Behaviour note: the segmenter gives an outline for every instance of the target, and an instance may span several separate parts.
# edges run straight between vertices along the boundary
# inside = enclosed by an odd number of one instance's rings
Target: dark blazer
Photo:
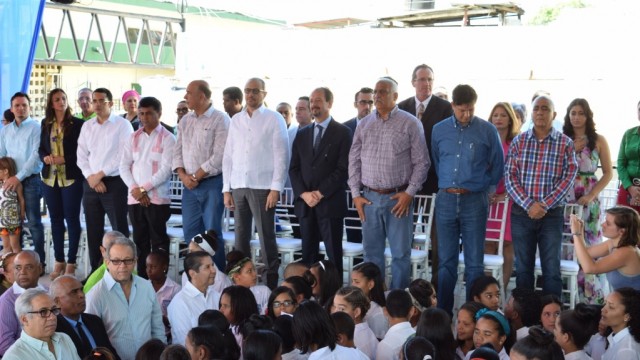
[[[319,190],[325,196],[316,207],[316,214],[321,217],[345,217],[347,209],[346,196],[345,192],[348,175],[348,158],[352,140],[351,130],[333,119],[328,125],[321,140],[317,153],[313,154],[314,129],[315,125],[305,127],[299,130],[293,143],[289,174],[294,194],[296,198],[294,204],[296,217],[305,217],[310,209],[300,196],[303,192]]]
[[[453,115],[451,104],[447,101],[436,96],[432,95],[431,99],[420,120],[423,126],[431,163],[426,180],[418,194],[432,194],[437,192],[438,188],[438,180],[433,163],[433,158],[431,154],[431,140],[433,127],[439,122]],[[397,104],[399,108],[416,116],[416,106],[415,95]]]
[[[63,140],[63,147],[65,162],[66,177],[70,179],[82,180],[85,178],[77,165],[77,154],[78,140],[84,121],[74,116],[71,121],[71,126],[65,129]],[[43,178],[48,177],[51,167],[50,165],[45,164],[43,159],[51,154],[50,127],[48,132],[45,129],[46,120],[42,120],[41,130],[40,145],[38,150],[40,159],[43,163],[43,168],[41,174]]]
[[[84,313],[81,315],[82,321],[85,326],[90,332],[94,339],[97,347],[106,347],[115,355],[116,359],[120,359],[115,349],[111,343],[106,332],[103,322],[100,317],[92,314]],[[81,340],[78,334],[68,321],[64,317],[61,313],[57,317],[57,323],[56,332],[61,332],[70,336],[79,354],[80,358],[83,358],[89,354],[89,352],[82,352],[82,347]]]
[[[357,123],[357,117],[355,117],[349,120],[342,124],[344,125],[351,129],[352,135],[355,134]]]

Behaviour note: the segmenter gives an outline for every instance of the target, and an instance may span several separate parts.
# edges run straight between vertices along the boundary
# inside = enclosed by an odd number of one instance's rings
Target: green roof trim
[[[203,14],[202,8],[216,14],[214,16],[225,19],[250,22],[254,23],[278,25],[286,25],[285,21],[281,20],[263,19],[254,17],[240,13],[194,6],[188,5],[185,9],[185,13],[192,14]],[[117,4],[130,5],[157,9],[167,11],[172,11],[176,13],[176,16],[179,16],[177,5],[171,2],[148,0],[101,0],[104,2],[108,2]]]
[[[141,44],[138,55],[138,60],[135,64],[131,63],[124,43],[117,43],[114,52],[112,62],[117,63],[137,65],[155,65],[150,52],[148,44]],[[55,56],[55,60],[62,61],[80,61],[76,54],[72,39],[66,38],[61,38],[57,50],[58,54]],[[95,48],[102,49],[100,42],[96,40],[90,40],[86,53],[85,60],[87,62],[105,63],[105,56],[93,50]],[[171,46],[164,46],[160,60],[160,65],[169,66],[175,66],[175,58]],[[41,60],[45,61],[48,60],[43,40],[40,35],[37,45],[35,57],[36,61]],[[84,45],[84,40],[78,40],[78,46],[81,53]],[[47,37],[49,42],[49,46],[52,47],[55,41],[55,37]],[[104,41],[108,52],[111,46],[111,42]],[[133,54],[135,48],[135,44],[129,45]],[[155,55],[157,56],[158,47],[154,46]]]

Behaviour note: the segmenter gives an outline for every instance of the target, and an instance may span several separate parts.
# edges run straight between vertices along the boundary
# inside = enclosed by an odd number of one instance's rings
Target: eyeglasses
[[[134,264],[136,260],[134,259],[111,259],[109,260],[113,265],[117,266],[121,266],[119,265],[125,264],[126,266],[130,266]]]
[[[289,300],[281,302],[277,301],[274,301],[272,305],[274,309],[280,308],[281,306],[288,307],[292,306],[295,303],[292,301]]]
[[[245,94],[252,94],[257,95],[264,91],[264,90],[256,88],[245,88],[244,91]]]
[[[38,314],[43,318],[47,318],[52,314],[55,316],[59,315],[61,311],[59,307],[54,307],[50,309],[44,308],[38,311],[34,311],[26,312],[29,314]]]
[[[372,100],[361,100],[357,102],[361,105],[373,105],[374,101]]]
[[[178,113],[186,113],[190,110],[187,108],[177,108],[176,111]]]

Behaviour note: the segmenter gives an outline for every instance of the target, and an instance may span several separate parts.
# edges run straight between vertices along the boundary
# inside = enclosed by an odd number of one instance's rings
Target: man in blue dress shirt
[[[86,296],[86,312],[102,318],[109,340],[122,360],[134,360],[137,350],[148,340],[154,338],[166,342],[165,330],[162,320],[162,312],[153,288],[150,282],[132,273],[137,261],[135,243],[127,238],[116,238],[112,244],[106,249],[107,256],[106,261],[108,270],[101,281],[96,284]]]
[[[28,225],[33,241],[35,250],[38,254],[41,261],[45,262],[44,241],[44,230],[41,222],[40,205],[42,181],[39,174],[42,169],[42,164],[39,158],[38,152],[40,141],[41,127],[39,123],[30,117],[30,99],[26,93],[18,92],[11,97],[11,111],[15,116],[15,120],[0,130],[0,157],[5,156],[13,158],[17,167],[17,174],[4,182],[4,189],[13,190],[22,182]]]
[[[491,187],[495,187],[502,175],[504,169],[503,150],[497,130],[491,123],[474,116],[474,108],[477,98],[475,90],[470,85],[459,85],[453,90],[452,98],[453,115],[433,127],[431,152],[438,177],[438,189],[435,206],[437,210],[436,224],[439,239],[438,244],[438,306],[451,314],[454,301],[454,289],[457,279],[459,244],[461,238],[465,259],[465,278],[467,286],[467,299],[473,281],[483,273],[484,242],[485,238],[488,206],[488,194]]]

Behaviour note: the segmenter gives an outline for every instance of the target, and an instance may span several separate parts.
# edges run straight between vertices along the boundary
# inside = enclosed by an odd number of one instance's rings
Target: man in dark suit
[[[300,220],[302,236],[302,261],[309,266],[318,260],[319,241],[324,241],[328,257],[336,266],[339,272],[342,273],[342,251],[343,219],[346,214],[347,206],[345,194],[346,182],[348,175],[348,157],[352,139],[351,130],[331,118],[330,111],[333,101],[333,93],[327,88],[316,88],[310,96],[311,110],[316,122],[300,130],[294,140],[289,174],[295,198],[295,211]]]
[[[357,109],[357,116],[343,124],[352,130],[352,135],[355,134],[356,128],[359,121],[371,113],[373,106],[373,89],[366,87],[362,87],[355,95],[354,107]],[[358,220],[345,220],[347,240],[348,242],[362,243],[362,233],[361,229],[355,229],[349,227],[360,227],[362,223]],[[346,217],[356,219],[359,217],[356,210],[349,210]],[[349,192],[349,197],[351,196]]]
[[[60,313],[57,317],[57,323],[56,332],[61,332],[70,336],[77,350],[79,357],[83,358],[91,353],[91,350],[97,347],[104,347],[108,349],[119,359],[117,352],[113,347],[109,339],[101,318],[95,315],[84,313],[86,307],[85,296],[82,285],[74,276],[65,275],[57,278],[52,282],[49,291],[51,296],[54,300],[55,305],[61,309]]]
[[[357,116],[351,119],[343,124],[348,127],[352,130],[352,133],[355,133],[356,128],[358,121],[371,113],[373,106],[373,89],[366,87],[362,87],[355,95],[354,106],[357,110]]]
[[[412,76],[412,84],[415,89],[415,96],[409,98],[404,100],[398,104],[399,109],[406,111],[417,117],[421,121],[424,131],[426,143],[429,150],[430,160],[433,165],[433,159],[431,149],[432,128],[439,122],[453,115],[451,104],[447,101],[433,95],[434,73],[433,69],[429,66],[425,64],[420,64],[414,70]],[[438,190],[438,179],[434,166],[429,168],[426,180],[418,194],[429,195],[436,193]],[[438,268],[437,240],[436,227],[433,225],[431,236],[431,251],[432,269]],[[437,275],[434,270],[432,279],[432,283],[437,287]]]

